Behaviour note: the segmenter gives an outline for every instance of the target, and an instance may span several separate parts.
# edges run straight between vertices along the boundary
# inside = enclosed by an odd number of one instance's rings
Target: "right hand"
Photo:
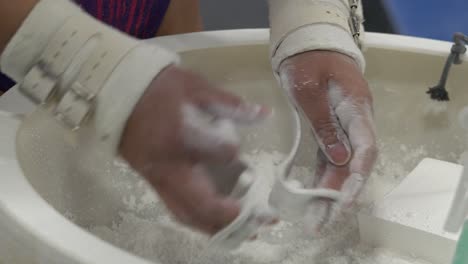
[[[356,201],[372,171],[378,154],[373,116],[372,95],[368,85],[358,65],[352,58],[337,52],[320,50],[301,53],[286,59],[279,68],[283,87],[290,93],[309,121],[311,130],[320,148],[317,154],[317,162],[315,182],[313,187],[340,190],[343,197],[336,203],[327,200],[317,199],[312,202],[306,215],[308,227],[313,234],[319,234],[322,227],[332,225],[342,213],[354,210]]]
[[[203,164],[231,164],[238,161],[239,140],[235,128],[235,124],[256,122],[269,115],[269,110],[259,105],[247,104],[237,97],[214,86],[198,75],[171,65],[161,72],[152,82],[134,109],[126,124],[119,149],[121,154],[135,170],[145,177],[156,190],[167,207],[180,222],[210,234],[214,234],[234,220],[240,212],[239,202],[218,193],[210,178],[224,176],[222,175],[210,175]]]

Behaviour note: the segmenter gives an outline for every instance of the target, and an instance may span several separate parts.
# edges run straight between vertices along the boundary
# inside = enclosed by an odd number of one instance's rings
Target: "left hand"
[[[377,157],[376,136],[373,120],[372,95],[360,69],[353,59],[341,53],[329,51],[310,51],[293,56],[283,61],[280,67],[280,74],[282,86],[289,91],[291,96],[310,122],[313,134],[320,148],[318,152],[316,172],[314,187],[330,188],[342,191],[343,196],[342,200],[335,204],[327,200],[319,200],[312,202],[305,219],[307,227],[315,233],[319,231],[324,224],[332,222],[338,208],[338,212],[351,208],[370,174]]]
[[[247,103],[240,98],[212,84],[201,76],[175,66],[169,66],[155,77],[135,107],[127,122],[121,140],[119,151],[123,158],[153,186],[171,213],[182,223],[211,235],[215,234],[234,220],[240,212],[241,201],[228,196],[217,188],[215,182],[236,182],[230,180],[242,169],[239,156],[240,143],[236,129],[240,124],[251,124],[259,122],[269,115],[270,109],[259,105]],[[230,174],[228,168],[236,170]],[[265,224],[271,219],[265,219]]]

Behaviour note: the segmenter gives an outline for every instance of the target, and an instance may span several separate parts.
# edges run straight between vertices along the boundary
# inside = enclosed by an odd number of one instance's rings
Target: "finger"
[[[306,210],[304,219],[305,223],[306,232],[316,237],[320,235],[322,228],[328,224],[332,219],[331,209],[334,201],[324,198],[318,198],[313,200],[307,210]],[[317,157],[318,158],[316,171],[315,188],[327,188],[339,190],[344,181],[345,177],[347,174],[346,167],[339,167],[327,161],[327,159],[319,149]]]
[[[182,223],[190,226],[209,234],[213,234],[227,225],[235,219],[239,213],[240,209],[238,203],[232,199],[224,198],[218,195],[209,179],[206,175],[204,170],[199,166],[179,166],[170,166],[167,170],[159,171],[162,173],[170,173],[166,181],[160,182],[155,187],[168,208],[176,217]]]
[[[247,165],[243,162],[239,160],[236,160],[228,164],[212,163],[207,164],[203,164],[205,170],[207,175],[210,179],[214,186],[218,194],[224,196],[229,196],[235,199],[245,194],[251,185],[255,181],[252,177],[253,175],[247,172]]]
[[[310,233],[317,237],[323,229],[333,223],[334,223],[337,216],[335,205],[336,201],[322,198],[318,198],[312,202],[306,213],[305,219],[307,227],[306,231]],[[340,190],[346,179],[349,174],[349,166],[337,166],[329,162],[320,149],[317,155],[317,163],[315,183],[314,188],[322,188]]]
[[[240,140],[235,127],[231,121],[225,119],[221,120],[215,120],[209,117],[203,112],[194,106],[189,104],[182,106],[183,126],[183,138],[185,145],[196,161],[211,161],[228,163],[237,158]]]
[[[253,124],[261,121],[270,116],[272,112],[270,108],[261,105],[245,103],[238,106],[234,106],[223,103],[218,102],[214,102],[204,109],[216,117],[229,119],[239,124]]]
[[[263,120],[271,114],[271,108],[257,104],[246,103],[239,97],[221,89],[216,88],[212,86],[207,86],[203,89],[200,89],[195,96],[195,100],[202,109],[218,118],[229,119],[237,123],[244,124],[248,124],[257,122]]]
[[[349,166],[351,174],[342,187],[343,196],[343,200],[342,202],[344,207],[349,208],[355,201],[358,196],[361,192],[366,182],[370,175],[377,158],[378,152],[376,145],[375,132],[370,115],[369,113],[368,115],[357,118],[351,122],[349,130],[350,139],[354,150],[354,154]]]
[[[146,178],[155,189],[167,208],[176,219],[181,223],[192,227],[192,216],[188,214],[185,203],[187,199],[180,190],[184,189],[188,182],[190,182],[191,170],[189,166],[187,165],[176,163],[166,163],[162,164],[153,165],[153,175],[149,176],[147,174]],[[209,196],[210,190],[210,186],[205,186],[207,196]]]
[[[327,165],[328,161],[327,158],[321,149],[318,149],[317,151],[316,160],[317,158],[315,169],[314,177],[312,180],[311,188],[317,187],[320,183],[326,170]]]
[[[337,114],[342,122],[343,127],[347,133],[353,150],[353,156],[349,164],[350,170],[350,175],[342,187],[343,197],[343,201],[342,202],[345,207],[350,207],[361,191],[374,166],[378,153],[376,145],[376,135],[375,128],[373,124],[372,109],[371,104],[362,103],[359,105],[350,101],[348,102],[343,102],[336,110]]]
[[[200,225],[207,228],[204,228],[208,234],[213,235],[220,231],[234,221],[238,215],[240,211],[239,207],[236,201],[232,199],[227,198],[214,203],[209,207],[199,209]]]
[[[319,188],[324,188],[337,190],[341,190],[344,183],[350,174],[350,171],[349,166],[337,166],[329,162],[328,162],[326,166],[326,168],[318,185]]]
[[[203,187],[197,190],[195,182],[192,188],[192,194],[195,198],[191,200],[187,209],[194,218],[194,225],[199,227],[202,230],[212,235],[231,223],[236,218],[240,211],[240,208],[237,201],[233,199],[221,196],[215,189],[211,180],[214,177],[220,177],[223,175],[208,175],[209,173],[204,166],[196,166],[193,171],[193,180],[198,182],[205,183],[202,185],[211,185],[209,196],[207,197],[202,193],[206,192]],[[202,198],[198,201],[196,199],[197,196]]]
[[[285,74],[284,70],[281,74],[282,85],[287,87],[306,116],[310,120],[313,132],[319,146],[330,161],[337,165],[344,165],[349,161],[351,154],[350,146],[345,133],[341,127],[339,121],[334,112],[333,104],[335,103],[338,91],[329,89],[327,80],[317,77],[301,74],[295,71],[289,71]]]
[[[185,224],[203,232],[209,235],[213,235],[215,234],[230,224],[236,218],[239,213],[238,205],[235,201],[230,199],[227,199],[223,201],[214,202],[197,208],[191,207],[184,207],[185,214],[190,215],[190,222],[185,222]]]
[[[331,202],[327,200],[322,199],[318,199],[311,202],[310,206],[306,210],[304,218],[304,224],[305,232],[315,237],[320,236],[320,232],[323,226],[329,221],[330,213],[330,208]]]

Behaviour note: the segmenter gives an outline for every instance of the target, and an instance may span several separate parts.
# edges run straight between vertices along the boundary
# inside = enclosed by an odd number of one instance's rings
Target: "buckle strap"
[[[53,111],[58,120],[71,129],[78,129],[94,109],[95,99],[97,95],[114,69],[129,51],[138,45],[138,41],[122,34],[104,25],[100,24],[83,13],[70,18],[53,37],[42,54],[38,62],[27,74],[20,87],[20,91],[38,104],[56,103],[57,107]]]

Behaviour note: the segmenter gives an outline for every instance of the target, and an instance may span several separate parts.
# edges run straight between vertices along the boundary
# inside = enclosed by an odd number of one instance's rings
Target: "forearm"
[[[201,31],[203,27],[199,4],[199,0],[171,0],[169,7],[164,17],[164,19],[158,31],[158,36],[172,35],[177,34],[187,33]]]
[[[269,0],[270,10],[271,40],[271,54],[273,67],[276,72],[282,61],[291,56],[304,52],[314,50],[328,50],[340,52],[353,58],[359,65],[362,70],[364,70],[365,64],[364,59],[352,36],[353,32],[349,24],[349,20],[351,15],[351,9],[348,0],[292,0],[288,1],[276,0]],[[362,25],[359,25],[359,30],[363,31]],[[357,13],[362,16],[360,8]]]
[[[0,0],[0,17],[2,18],[2,22],[0,24],[0,54],[2,53],[7,44],[21,25],[21,24],[28,15],[38,1],[39,0],[24,0],[18,1],[4,0]]]

